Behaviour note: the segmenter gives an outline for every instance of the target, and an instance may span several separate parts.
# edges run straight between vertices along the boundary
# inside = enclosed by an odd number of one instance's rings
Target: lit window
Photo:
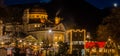
[[[39,17],[39,15],[35,16],[38,17]]]
[[[43,18],[43,16],[40,17]]]
[[[37,27],[36,23],[34,26],[35,27]]]
[[[34,15],[32,15],[32,18],[34,18]]]
[[[76,45],[78,44],[78,41],[73,41],[73,44]]]
[[[45,18],[45,16],[42,17]]]
[[[39,27],[40,27],[39,23],[38,26]]]

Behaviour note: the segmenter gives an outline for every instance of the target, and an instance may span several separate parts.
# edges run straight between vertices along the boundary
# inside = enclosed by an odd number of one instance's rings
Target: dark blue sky
[[[114,3],[117,3],[119,7],[120,1],[120,0],[85,0],[94,6],[98,8],[102,9],[106,7],[112,7]]]
[[[49,0],[5,0],[5,4],[10,5],[19,4],[32,3],[40,2],[41,3],[47,3],[51,1]]]
[[[102,9],[106,7],[112,7],[114,3],[117,3],[119,5],[120,4],[120,0],[85,0],[94,6],[100,9]],[[51,1],[52,0],[5,0],[5,3],[8,5],[21,4],[30,3],[41,2],[39,3],[43,2],[47,3]]]

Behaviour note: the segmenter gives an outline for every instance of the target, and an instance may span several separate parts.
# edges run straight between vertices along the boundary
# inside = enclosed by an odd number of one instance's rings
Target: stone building
[[[47,12],[42,8],[37,7],[39,6],[35,6],[31,8],[27,8],[23,11],[22,22],[14,22],[2,23],[1,21],[1,25],[5,25],[0,27],[5,29],[1,29],[3,30],[3,35],[8,35],[8,37],[24,38],[27,36],[31,35],[35,37],[38,41],[40,44],[40,42],[44,42],[48,41],[51,45],[52,44],[56,42],[63,41],[63,42],[66,41],[65,35],[66,37],[65,31],[66,33],[65,27],[61,21],[60,20],[61,18],[56,16],[54,20],[54,22],[53,22],[49,20]]]

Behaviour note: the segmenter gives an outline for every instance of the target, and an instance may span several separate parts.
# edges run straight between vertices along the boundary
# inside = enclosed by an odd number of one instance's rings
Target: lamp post
[[[20,47],[22,47],[22,40],[20,38],[19,43]]]
[[[47,32],[51,33],[53,31],[51,29]]]
[[[51,28],[50,30],[48,30],[47,34],[48,32],[48,34],[45,41],[43,42],[45,51],[46,51],[46,56],[49,55],[47,53],[49,46],[50,48],[49,43],[49,38],[47,37],[51,37],[48,35],[52,32]]]

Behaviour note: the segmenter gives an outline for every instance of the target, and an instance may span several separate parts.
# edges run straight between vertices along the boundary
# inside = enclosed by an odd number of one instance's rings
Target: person
[[[43,52],[42,50],[40,54],[39,52],[39,56],[44,56],[43,53]]]
[[[85,50],[83,48],[81,51],[81,56],[85,56]]]
[[[7,56],[7,53],[6,55],[7,51],[4,47],[1,47],[0,50],[0,56]]]
[[[20,56],[26,56],[25,53],[25,52],[24,48],[21,48],[20,52]]]
[[[13,53],[14,51],[14,56],[19,56],[20,49],[17,47],[15,47]]]
[[[73,56],[77,56],[78,54],[77,55],[77,50],[75,50],[77,49],[73,50],[73,54],[72,52]]]
[[[7,51],[7,56],[12,56],[13,54],[13,48],[10,46],[8,46]]]
[[[32,54],[32,49],[29,47],[27,47],[26,52],[26,56],[31,56]]]

